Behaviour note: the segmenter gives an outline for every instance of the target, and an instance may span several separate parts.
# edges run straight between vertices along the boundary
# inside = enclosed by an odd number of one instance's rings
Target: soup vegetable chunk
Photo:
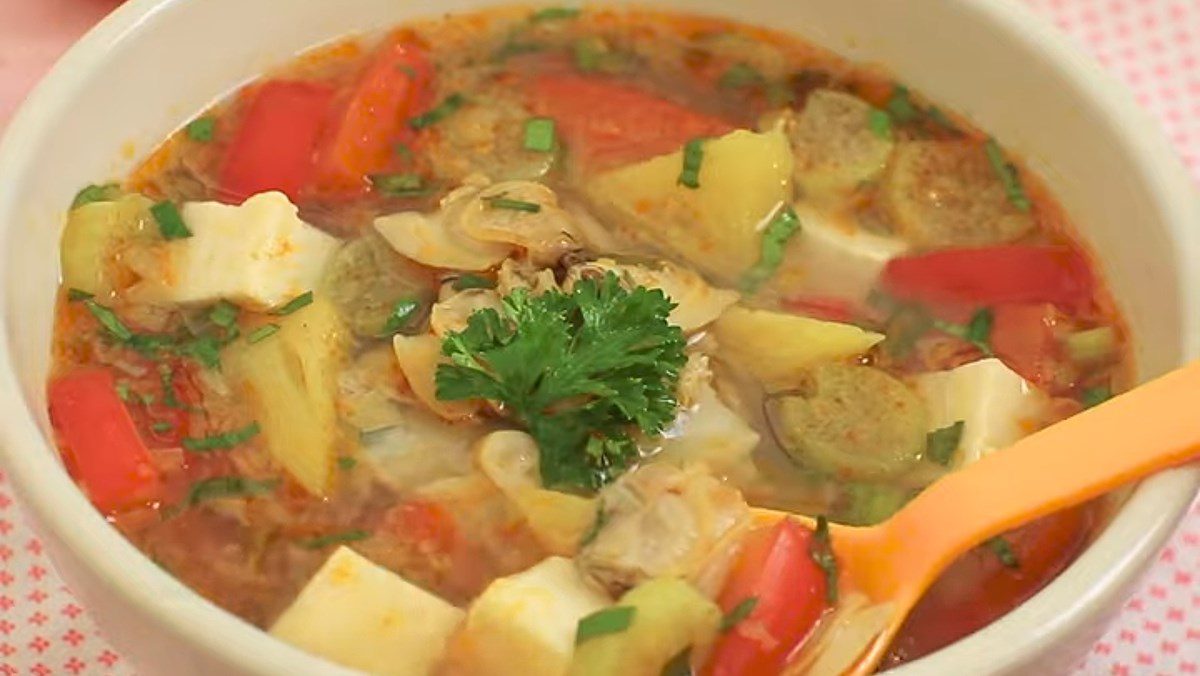
[[[1122,390],[1132,368],[1127,334],[1099,275],[1052,196],[994,139],[876,70],[854,65],[791,37],[706,17],[550,7],[450,16],[320,48],[251,83],[187,124],[123,181],[86,186],[71,203],[60,248],[62,276],[47,400],[65,466],[108,520],[160,566],[221,607],[306,650],[370,673],[413,675],[837,674],[851,664],[887,614],[839,571],[826,522],[866,525],[883,521],[935,480]],[[1027,599],[1072,560],[1105,515],[1096,503],[1035,522],[984,544],[953,565],[927,595],[893,646],[888,665],[916,658],[974,631]],[[764,522],[754,507],[783,510],[817,519]]]

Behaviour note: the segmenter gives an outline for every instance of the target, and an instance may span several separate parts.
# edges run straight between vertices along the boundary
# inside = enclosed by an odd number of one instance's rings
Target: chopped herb
[[[687,142],[683,151],[683,165],[677,183],[691,189],[696,189],[700,187],[699,178],[704,156],[704,139],[694,139]]]
[[[240,497],[252,497],[272,492],[280,483],[279,479],[263,480],[257,480],[236,476],[225,476],[201,480],[192,485],[187,495],[180,506],[186,507],[210,500]]]
[[[908,304],[898,305],[893,309],[885,327],[886,338],[882,345],[889,355],[898,359],[906,358],[914,349],[918,340],[934,327],[935,321],[926,310],[918,305]]]
[[[186,437],[182,439],[182,447],[189,451],[201,453],[234,448],[259,434],[261,430],[260,426],[256,421],[244,427],[220,434],[197,438]]]
[[[174,429],[173,425],[171,423],[164,421],[156,421],[151,425],[151,429],[155,432],[161,434],[169,432]]]
[[[272,314],[279,316],[289,315],[311,304],[314,299],[314,292],[308,291],[294,298],[282,307],[276,310]]]
[[[383,335],[388,336],[398,333],[406,326],[420,307],[419,301],[411,299],[400,299],[395,305],[386,320],[383,329]]]
[[[959,447],[965,426],[965,421],[960,420],[948,426],[927,433],[926,450],[926,457],[943,466],[949,466],[954,454]]]
[[[338,467],[343,470],[350,470],[357,466],[358,462],[356,458],[349,456],[342,456],[337,459]]]
[[[887,111],[895,122],[902,124],[912,121],[918,116],[919,112],[912,102],[908,88],[902,85],[896,85],[892,95],[886,105]]]
[[[744,599],[736,605],[727,613],[723,617],[720,624],[720,630],[723,634],[729,631],[749,617],[758,604],[760,598],[752,596]]]
[[[932,325],[940,331],[960,338],[975,345],[986,357],[994,354],[990,344],[990,338],[994,320],[994,314],[990,308],[982,308],[974,313],[966,326],[940,320],[933,320]]]
[[[756,69],[744,63],[737,63],[726,70],[720,77],[718,81],[718,87],[725,89],[739,89],[759,85],[765,82],[764,76]]]
[[[531,151],[542,152],[552,152],[556,147],[556,125],[553,119],[541,117],[527,119],[524,128],[524,148]]]
[[[148,406],[152,405],[156,400],[156,396],[152,393],[138,393],[137,395],[142,404]]]
[[[405,74],[411,79],[416,79],[420,76],[417,70],[410,65],[406,64],[397,64],[397,70]]]
[[[524,54],[540,52],[546,48],[542,44],[522,42],[510,39],[499,48],[493,55],[493,61],[502,62],[511,57]]]
[[[826,594],[828,605],[836,605],[838,597],[838,572],[836,559],[833,552],[828,520],[823,514],[817,517],[817,525],[810,543],[810,557],[824,573],[827,587]]]
[[[984,544],[993,551],[1003,566],[1011,569],[1015,569],[1019,568],[1019,561],[1010,543],[1002,537],[998,536],[990,539]]]
[[[105,184],[94,184],[86,186],[77,193],[73,199],[70,208],[73,210],[81,206],[95,202],[112,201],[120,197],[121,191],[118,183],[107,183]]]
[[[437,123],[450,116],[462,107],[468,100],[460,93],[452,93],[436,106],[428,111],[408,121],[410,127],[417,130],[424,129]]]
[[[793,208],[789,205],[784,205],[776,214],[767,226],[762,235],[759,261],[743,277],[741,285],[744,292],[751,293],[774,274],[782,262],[786,246],[793,236],[800,231],[801,223]]]
[[[208,315],[209,320],[214,324],[220,327],[227,329],[235,325],[239,312],[238,307],[227,301],[222,300],[212,307]]]
[[[608,44],[600,37],[591,37],[574,42],[573,50],[574,60],[577,68],[584,72],[592,72],[600,70],[609,51]]]
[[[537,11],[530,17],[530,21],[536,23],[546,21],[570,19],[580,16],[581,10],[577,8],[565,7],[549,7]]]
[[[165,239],[170,240],[188,238],[193,235],[184,222],[175,204],[169,201],[160,201],[149,209],[158,226],[160,232]]]
[[[75,288],[70,288],[67,293],[67,297],[70,302],[75,302],[87,300],[94,298],[94,294]]]
[[[497,285],[494,281],[487,278],[471,274],[464,274],[453,280],[452,287],[454,290],[461,291],[471,289],[493,289]]]
[[[631,625],[636,614],[636,607],[628,606],[614,606],[597,611],[584,617],[578,622],[575,640],[575,644],[579,645],[593,638],[625,631]]]
[[[246,340],[251,344],[255,344],[273,335],[280,330],[279,324],[266,324],[249,333]]]
[[[296,544],[305,549],[321,549],[331,545],[363,540],[370,538],[370,532],[363,530],[351,530],[339,533],[335,533],[304,540],[297,541]]]
[[[132,399],[132,393],[130,384],[125,381],[117,381],[115,385],[115,389],[120,399],[127,402]]]
[[[426,195],[431,192],[431,188],[426,185],[422,176],[414,173],[400,173],[398,174],[374,174],[368,177],[372,185],[377,192],[396,197],[413,197]]]
[[[530,213],[539,213],[543,207],[540,204],[532,202],[521,200],[506,198],[502,196],[485,197],[484,200],[491,208],[512,210]]]
[[[190,122],[185,128],[186,135],[192,140],[197,142],[206,143],[212,141],[214,136],[216,119],[212,117],[201,117]]]
[[[693,676],[693,670],[691,662],[692,654],[692,647],[689,646],[673,657],[664,667],[660,676]]]
[[[604,508],[602,500],[597,506],[597,511],[595,519],[589,529],[580,540],[580,548],[585,547],[590,544],[596,539],[606,523],[608,518]]]
[[[1098,386],[1085,389],[1081,394],[1080,399],[1085,408],[1091,408],[1099,405],[1109,400],[1114,396],[1110,388],[1103,386]]]
[[[219,353],[222,346],[220,341],[212,335],[205,334],[196,337],[178,346],[177,350],[179,354],[194,359],[210,370],[220,367],[220,357]]]
[[[158,368],[159,372],[161,385],[163,390],[164,404],[170,408],[179,409],[185,408],[184,404],[179,400],[176,391],[174,380],[175,375],[173,370],[169,364],[161,363]]]
[[[1002,183],[1010,203],[1014,205],[1019,211],[1028,211],[1032,208],[1032,204],[1025,191],[1020,181],[1017,168],[1007,160],[1005,155],[995,138],[989,138],[984,147],[985,153],[992,168]]]
[[[958,130],[953,121],[941,110],[935,106],[931,106],[925,111],[928,117],[937,124],[948,130],[957,132]]]
[[[892,124],[892,118],[887,112],[878,109],[872,108],[868,115],[868,126],[874,135],[881,139],[888,140],[892,139],[893,135]]]
[[[116,339],[121,342],[129,341],[134,337],[134,333],[122,322],[113,311],[91,299],[83,300],[85,306],[98,321],[104,329]]]

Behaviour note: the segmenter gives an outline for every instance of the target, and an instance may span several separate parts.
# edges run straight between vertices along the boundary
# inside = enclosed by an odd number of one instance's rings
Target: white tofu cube
[[[295,206],[281,192],[268,192],[253,196],[237,206],[211,202],[186,203],[181,210],[181,217],[193,236],[164,242],[131,258],[130,265],[143,279],[131,291],[135,299],[152,303],[199,304],[225,299],[254,310],[274,309],[317,286],[327,263],[340,246],[340,240],[302,221]]]
[[[472,605],[462,630],[452,643],[448,674],[487,674],[491,676],[561,676],[567,672],[573,652],[576,627],[581,618],[611,604],[607,595],[584,580],[571,560],[552,556],[524,572],[494,581]]]
[[[915,379],[916,388],[929,405],[931,432],[964,420],[964,428],[958,451],[953,462],[954,466],[962,466],[973,462],[998,449],[1004,448],[1032,431],[1032,423],[1048,402],[1046,395],[1009,368],[998,359],[989,358],[960,366],[950,370],[919,375]]]
[[[464,612],[343,546],[337,549],[270,629],[271,634],[302,649],[341,664],[373,674],[401,676],[423,676],[430,673],[442,658],[448,638],[460,624]]]

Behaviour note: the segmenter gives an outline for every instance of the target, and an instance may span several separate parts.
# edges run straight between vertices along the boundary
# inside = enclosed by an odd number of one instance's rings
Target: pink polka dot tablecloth
[[[1200,0],[1022,0],[1059,28],[1130,87],[1140,104],[1154,114],[1196,179],[1200,183]],[[58,578],[36,535],[29,529],[4,475],[0,471],[0,675],[131,674],[133,669],[105,640],[85,611]],[[1077,675],[1166,676],[1200,674],[1200,505],[1196,505],[1105,635],[1077,667]],[[0,0],[0,128],[30,87],[66,45],[120,0]]]

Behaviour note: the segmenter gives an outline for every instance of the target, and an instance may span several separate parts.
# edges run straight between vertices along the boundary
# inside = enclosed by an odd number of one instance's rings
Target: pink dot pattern
[[[1138,102],[1155,116],[1194,176],[1200,183],[1200,0],[1022,0],[1060,28],[1132,90]],[[130,664],[108,645],[79,603],[58,578],[36,535],[29,529],[3,472],[0,470],[0,676],[68,674],[133,674]],[[1109,629],[1077,666],[1075,676],[1170,676],[1200,674],[1200,507],[1197,503]],[[114,0],[8,0],[18,4],[15,16],[0,24],[0,126],[5,121],[22,92],[66,45],[103,11],[115,4]]]

